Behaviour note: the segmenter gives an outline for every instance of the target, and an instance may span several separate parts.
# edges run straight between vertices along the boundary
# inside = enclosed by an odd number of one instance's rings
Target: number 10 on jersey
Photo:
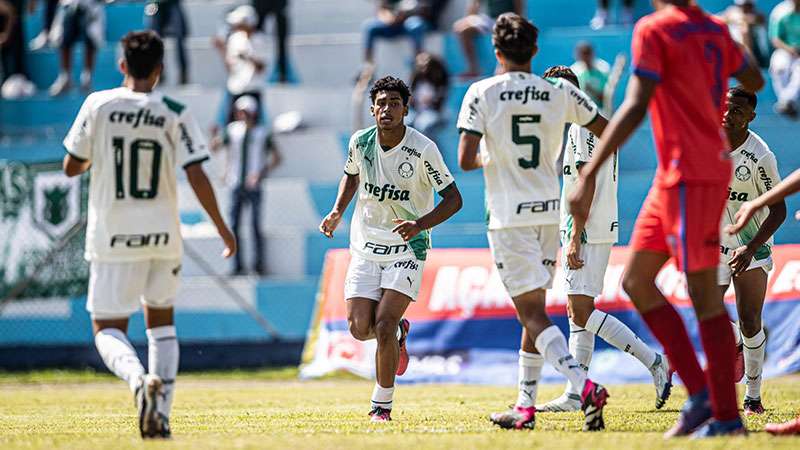
[[[539,138],[532,134],[524,136],[521,132],[521,126],[523,125],[540,123],[541,115],[512,115],[512,141],[516,144],[522,146],[530,146],[530,160],[523,157],[518,159],[519,166],[523,169],[535,169],[539,166],[540,152],[540,142]]]
[[[138,199],[151,199],[157,196],[158,190],[162,147],[157,141],[150,139],[136,139],[131,142],[129,150],[129,196]],[[125,140],[121,137],[113,137],[112,142],[114,153],[116,198],[125,199],[124,173],[125,157]],[[139,186],[139,174],[140,168],[148,153],[150,153],[150,178],[144,189]]]

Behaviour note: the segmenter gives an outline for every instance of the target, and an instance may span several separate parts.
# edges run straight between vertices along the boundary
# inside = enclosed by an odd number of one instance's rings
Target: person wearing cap
[[[222,136],[215,136],[212,140],[212,149],[216,151],[225,148],[225,168],[223,178],[225,184],[232,190],[231,217],[232,230],[238,242],[242,242],[241,237],[241,215],[244,208],[248,203],[251,209],[252,229],[255,251],[254,272],[259,275],[265,274],[264,243],[261,231],[262,182],[270,171],[281,163],[281,155],[273,144],[268,126],[258,123],[258,102],[252,95],[238,97],[233,106],[235,120],[226,126]],[[242,252],[237,252],[234,261],[233,275],[241,275],[245,274]]]
[[[217,39],[215,44],[222,55],[226,70],[228,74],[226,88],[229,100],[226,115],[226,123],[233,120],[233,105],[240,97],[251,96],[257,103],[257,117],[261,118],[262,112],[262,93],[266,86],[266,76],[265,71],[268,51],[265,36],[257,30],[258,16],[256,10],[250,5],[241,5],[226,15],[226,24],[231,29],[225,40]]]
[[[757,10],[755,0],[734,0],[733,4],[717,15],[728,24],[730,33],[734,40],[745,46],[756,58],[762,67],[767,67],[770,52],[766,26],[767,22],[763,13]]]

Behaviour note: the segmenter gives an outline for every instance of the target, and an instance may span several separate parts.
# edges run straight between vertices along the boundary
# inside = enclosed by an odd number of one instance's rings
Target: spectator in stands
[[[469,0],[466,16],[456,21],[453,26],[453,30],[460,40],[467,62],[467,70],[460,77],[465,78],[473,78],[481,75],[475,47],[475,39],[480,35],[491,34],[496,18],[500,15],[507,12],[513,12],[520,16],[525,17],[522,0]],[[485,3],[487,13],[480,13],[480,3]]]
[[[423,51],[425,33],[433,29],[435,25],[434,20],[434,12],[432,2],[426,1],[411,2],[398,0],[378,0],[378,8],[376,17],[365,22],[364,26],[365,44],[365,61],[368,67],[373,64],[373,53],[375,42],[378,38],[389,39],[404,36],[409,37],[413,42],[415,55]]]
[[[0,0],[0,47],[4,47],[9,40],[13,30],[17,25],[17,19],[18,19],[16,11],[8,0]]]
[[[16,74],[25,75],[24,42],[23,30],[24,30],[20,15],[24,8],[24,0],[5,0],[4,15],[3,23],[0,26],[0,34],[2,34],[4,41],[0,48],[0,65],[2,69],[2,82]]]
[[[287,9],[289,0],[251,0],[252,5],[256,10],[258,17],[257,25],[256,26],[258,30],[263,30],[265,20],[268,15],[275,15],[275,31],[277,51],[277,73],[279,82],[284,83],[289,81],[288,57],[287,52],[287,39],[289,28]]]
[[[42,29],[38,35],[28,43],[30,51],[37,51],[47,46],[49,39],[49,35],[59,1],[60,0],[45,0],[45,7],[42,25]],[[38,5],[38,0],[28,0],[28,11],[31,15],[34,13]]]
[[[575,61],[570,68],[578,78],[582,90],[589,95],[596,104],[600,105],[604,105],[604,94],[611,70],[609,63],[602,59],[596,57],[592,45],[586,41],[581,41],[576,45],[575,52]]]
[[[443,107],[448,94],[449,82],[449,74],[443,61],[439,57],[423,51],[416,56],[414,69],[411,78],[411,109],[409,122],[411,126],[427,136],[431,136],[433,132],[443,122]]]
[[[728,25],[732,37],[738,42],[745,46],[755,57],[763,68],[768,66],[770,48],[767,34],[766,19],[764,15],[756,9],[755,0],[734,0],[733,4],[720,13],[719,17],[723,19]]]
[[[598,30],[604,28],[607,24],[609,20],[609,6],[610,0],[598,0],[598,7],[594,16],[590,22],[591,29]],[[622,0],[623,8],[620,15],[619,22],[624,25],[632,25],[634,21],[634,13],[633,8],[635,0]]]
[[[787,8],[783,14],[771,16],[769,34],[775,49],[770,62],[770,72],[773,84],[778,100],[775,106],[776,112],[795,119],[798,114],[797,103],[800,98],[800,0],[793,0],[791,8]]]
[[[182,7],[181,0],[148,0],[145,10],[145,24],[146,28],[154,30],[162,37],[171,37],[175,38],[179,67],[179,84],[188,84],[189,80],[189,70],[185,39],[189,33],[188,24]],[[165,79],[165,73],[162,69],[162,79]]]
[[[256,10],[250,5],[242,5],[235,9],[226,16],[226,21],[231,30],[226,39],[218,37],[214,40],[215,45],[222,54],[228,75],[226,84],[227,94],[229,99],[225,115],[227,123],[233,119],[233,105],[241,96],[251,96],[257,101],[257,114],[260,119],[263,113],[262,92],[266,87],[266,77],[265,73],[267,57],[267,49],[265,37],[256,28],[258,18]]]
[[[227,125],[222,137],[216,136],[212,139],[212,149],[216,151],[223,147],[226,151],[224,179],[226,184],[233,189],[231,215],[232,230],[236,238],[237,242],[241,243],[241,216],[244,206],[249,203],[251,211],[253,237],[255,244],[255,260],[254,271],[259,275],[265,274],[264,253],[264,245],[261,229],[262,182],[270,171],[280,164],[281,156],[273,144],[268,127],[258,123],[258,102],[254,97],[246,95],[238,98],[234,105],[235,120]],[[238,251],[234,259],[234,275],[244,275],[245,271],[242,257],[243,251]]]
[[[72,50],[77,41],[82,38],[84,42],[84,64],[80,77],[80,86],[83,91],[91,90],[92,77],[97,49],[103,45],[105,36],[105,12],[103,0],[59,0],[59,4],[50,34],[50,40],[52,45],[60,49],[60,72],[55,81],[49,89],[50,95],[55,96],[60,95],[68,91],[72,85],[71,77],[72,67]]]

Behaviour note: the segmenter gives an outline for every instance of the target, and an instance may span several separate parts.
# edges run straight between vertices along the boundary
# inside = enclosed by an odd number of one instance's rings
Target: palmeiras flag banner
[[[511,301],[504,288],[487,249],[436,249],[428,253],[419,299],[409,307],[406,316],[412,323],[407,345],[411,357],[408,371],[397,382],[447,382],[515,385],[517,381],[517,362],[521,331]],[[360,342],[351,337],[348,328],[343,286],[350,256],[348,250],[332,250],[327,255],[313,324],[305,348],[301,377],[314,378],[336,370],[345,370],[364,377],[374,377],[375,340]],[[800,371],[800,245],[779,245],[774,248],[774,269],[770,272],[763,322],[768,334],[767,354],[764,375],[768,377]],[[598,308],[614,315],[625,323],[647,343],[660,351],[660,347],[634,309],[620,283],[629,249],[617,246],[612,252],[605,280],[603,294],[595,301]],[[632,356],[613,348],[597,337],[589,376],[606,383],[650,382],[650,372]],[[696,351],[701,352],[697,323],[691,309],[684,277],[671,261],[660,272],[657,282],[662,292],[679,309],[692,337]],[[568,328],[564,282],[560,266],[556,272],[554,286],[547,294],[547,310],[552,320],[567,334]],[[564,380],[549,365],[545,365],[544,382],[555,382]],[[732,287],[725,298],[732,319],[737,319]]]

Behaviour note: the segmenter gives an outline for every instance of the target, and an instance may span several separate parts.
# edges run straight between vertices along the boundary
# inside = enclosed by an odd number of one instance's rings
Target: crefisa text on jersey
[[[524,90],[508,91],[502,91],[500,94],[500,100],[503,101],[513,101],[511,100],[521,101],[523,105],[528,103],[528,101],[550,101],[550,92],[537,90],[534,86],[528,85]]]
[[[126,111],[115,111],[110,114],[109,119],[111,123],[124,123],[132,125],[132,128],[137,128],[141,125],[151,126],[159,128],[163,128],[167,119],[163,116],[159,116],[153,115],[149,109],[140,109],[136,112]]]

